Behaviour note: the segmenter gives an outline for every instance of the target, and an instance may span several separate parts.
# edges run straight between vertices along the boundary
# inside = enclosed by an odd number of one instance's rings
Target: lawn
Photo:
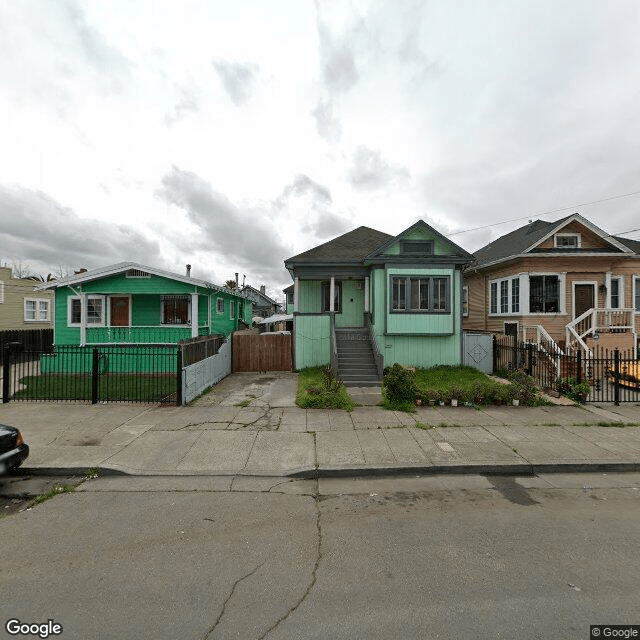
[[[98,393],[99,400],[150,402],[158,402],[164,398],[176,393],[176,381],[175,374],[167,375],[137,374],[109,374],[99,376]],[[91,400],[92,392],[92,380],[90,375],[72,374],[49,374],[37,376],[24,376],[20,381],[26,388],[15,392],[15,398],[47,400]]]
[[[447,392],[453,387],[460,387],[463,391],[470,392],[476,382],[491,382],[487,375],[472,367],[464,366],[440,366],[424,370],[416,370],[415,375],[415,386],[419,391],[424,392],[428,390],[432,390],[440,392]]]
[[[302,408],[344,409],[350,412],[356,406],[343,384],[337,382],[329,367],[316,367],[300,370],[298,378],[298,390],[296,396],[296,404]]]

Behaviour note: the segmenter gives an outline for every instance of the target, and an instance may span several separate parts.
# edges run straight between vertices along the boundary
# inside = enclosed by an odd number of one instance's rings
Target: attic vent
[[[128,278],[151,278],[150,273],[141,270],[135,269],[130,269],[126,272],[125,276]]]
[[[402,240],[400,243],[401,254],[416,255],[423,255],[427,254],[429,255],[433,254],[434,246],[433,240],[414,241]]]

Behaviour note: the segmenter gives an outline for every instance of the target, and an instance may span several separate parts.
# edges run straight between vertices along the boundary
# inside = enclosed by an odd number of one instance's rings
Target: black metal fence
[[[10,401],[67,401],[96,403],[101,402],[135,402],[179,405],[182,401],[182,359],[180,350],[175,346],[103,346],[97,347],[57,346],[49,351],[27,349],[10,345],[2,351],[1,383],[3,404]]]
[[[584,353],[580,348],[570,352],[563,352],[552,345],[539,345],[532,343],[519,342],[510,336],[499,336],[494,339],[494,371],[507,370],[521,370],[533,377],[542,388],[565,394],[572,394],[578,399],[585,402],[640,402],[640,361],[635,350],[624,351],[616,349],[610,350],[595,347],[591,353]]]
[[[6,347],[11,345],[15,347],[20,346],[24,349],[35,351],[40,351],[47,352],[53,350],[53,328],[47,329],[4,330],[0,332],[0,352],[3,352]]]

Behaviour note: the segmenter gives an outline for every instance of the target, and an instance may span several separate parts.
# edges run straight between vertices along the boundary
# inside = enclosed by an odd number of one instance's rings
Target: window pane
[[[640,311],[640,278],[635,278],[635,309],[636,311]]]
[[[530,296],[529,305],[531,313],[540,313],[544,311],[543,288],[543,276],[530,276],[529,280],[530,286]]]
[[[559,280],[558,276],[544,276],[544,311],[547,313],[557,313],[559,310]]]
[[[48,301],[39,301],[38,306],[38,319],[46,321],[48,318],[48,305],[49,305]]]
[[[189,324],[189,319],[190,297],[184,296],[176,296],[163,298],[162,305],[162,324]]]
[[[25,303],[25,320],[36,320],[36,301],[28,300]]]
[[[392,308],[396,310],[406,310],[406,282],[405,278],[392,278]]]
[[[497,283],[493,282],[490,286],[490,313],[497,313]]]
[[[230,317],[231,319],[235,318],[235,302],[232,301],[230,304]]]
[[[70,322],[73,324],[81,324],[81,300],[76,298],[71,300],[71,315]]]
[[[469,291],[467,287],[464,287],[463,290],[462,303],[463,315],[468,315],[469,307],[469,301],[468,299],[469,295]]]
[[[432,311],[446,311],[447,291],[447,278],[432,278],[433,286],[433,300]]]
[[[508,280],[504,280],[500,282],[500,313],[508,313],[509,309],[508,286]]]
[[[87,300],[87,324],[102,324],[102,299],[93,298]]]
[[[511,310],[514,314],[519,312],[519,278],[514,278],[511,282],[512,289],[511,296]]]
[[[413,278],[410,280],[411,294],[411,309],[420,310],[428,310],[429,290],[429,279],[424,279]]]
[[[611,280],[611,308],[620,308],[620,280],[617,278]]]

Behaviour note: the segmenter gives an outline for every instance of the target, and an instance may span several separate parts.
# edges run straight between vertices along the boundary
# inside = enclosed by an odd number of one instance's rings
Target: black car
[[[0,424],[0,474],[17,468],[28,457],[29,451],[28,445],[24,443],[23,437],[18,429],[13,427]]]

